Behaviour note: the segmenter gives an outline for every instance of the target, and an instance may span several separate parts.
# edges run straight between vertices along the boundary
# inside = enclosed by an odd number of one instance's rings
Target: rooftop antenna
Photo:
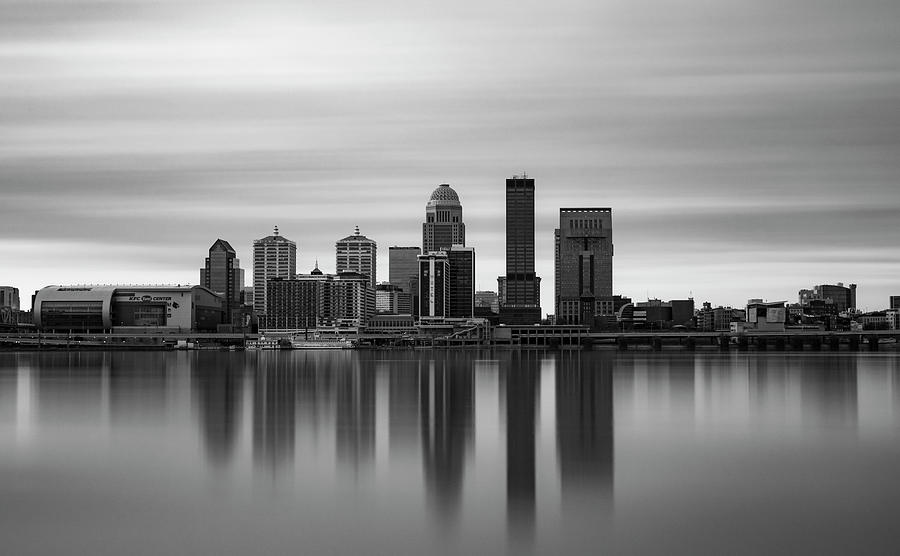
[[[359,225],[355,226],[355,235],[360,235],[360,231],[358,226]]]
[[[277,236],[279,235],[279,232],[277,224],[274,228],[274,235]]]

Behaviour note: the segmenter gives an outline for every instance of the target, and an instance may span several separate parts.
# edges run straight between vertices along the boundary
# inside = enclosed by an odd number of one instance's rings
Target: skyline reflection
[[[94,454],[105,454],[98,470],[120,461],[164,475],[178,469],[235,487],[263,476],[285,500],[301,500],[339,520],[332,494],[338,491],[376,523],[390,519],[370,512],[368,504],[387,504],[405,520],[421,519],[449,541],[475,533],[519,551],[542,550],[550,538],[575,553],[581,545],[618,547],[640,507],[652,521],[672,494],[693,485],[691,496],[704,496],[696,485],[729,477],[736,465],[756,453],[755,466],[739,471],[749,486],[762,477],[793,477],[800,447],[817,442],[815,466],[832,465],[846,473],[858,438],[900,440],[900,357],[891,355],[753,353],[483,352],[448,352],[140,353],[116,352],[0,354],[0,444],[6,448],[0,464],[48,453],[61,463],[67,450],[87,449],[73,461],[90,462]],[[696,502],[690,510],[705,515],[706,506]],[[396,543],[419,543],[418,533]],[[490,396],[476,396],[479,383]],[[712,533],[709,543],[726,542]],[[755,486],[775,497],[767,485]]]

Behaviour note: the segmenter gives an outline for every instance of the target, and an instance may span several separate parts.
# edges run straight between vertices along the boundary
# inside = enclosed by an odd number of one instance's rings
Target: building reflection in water
[[[561,504],[564,519],[579,519],[594,517],[611,517],[613,507],[614,457],[613,371],[615,364],[615,352],[591,354],[573,353],[562,353],[555,368],[557,452],[561,491]]]
[[[338,463],[345,469],[351,469],[355,475],[362,470],[371,470],[374,464],[375,446],[375,389],[376,379],[374,369],[367,358],[362,366],[358,358],[347,358],[341,366],[335,368],[336,388],[336,454]]]
[[[806,356],[797,361],[791,361],[795,365],[799,365],[802,388],[801,391],[804,425],[825,426],[829,429],[856,430],[858,422],[858,401],[857,368],[858,360],[856,356],[848,356],[820,355]]]
[[[296,360],[278,353],[260,353],[251,365],[255,364],[253,383],[253,444],[254,460],[257,466],[275,472],[293,462],[295,441],[295,401],[297,378]]]
[[[445,524],[456,523],[459,519],[466,455],[472,441],[474,428],[474,371],[472,359],[449,352],[443,359],[423,361],[419,375],[419,399],[422,458],[427,500],[436,517]]]
[[[243,360],[238,358],[233,354],[217,352],[207,360],[194,362],[191,366],[192,387],[200,431],[204,441],[207,458],[215,466],[227,465],[233,459],[240,425]]]
[[[521,547],[533,545],[536,515],[535,484],[535,440],[536,410],[538,402],[540,354],[526,351],[507,353],[501,360],[501,379],[504,383],[506,416],[507,516],[508,537],[511,545]]]

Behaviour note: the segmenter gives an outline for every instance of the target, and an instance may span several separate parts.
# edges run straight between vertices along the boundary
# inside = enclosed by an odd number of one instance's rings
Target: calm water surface
[[[412,352],[148,353],[0,353],[0,554],[512,554],[535,553],[896,554],[900,551],[900,357],[896,354],[823,354]]]

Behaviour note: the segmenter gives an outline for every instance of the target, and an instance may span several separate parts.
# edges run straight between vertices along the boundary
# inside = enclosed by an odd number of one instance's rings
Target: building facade
[[[900,295],[896,296],[890,296],[889,301],[889,308],[893,310],[895,310],[900,309]]]
[[[840,282],[835,285],[828,284],[816,285],[810,290],[799,290],[799,297],[800,304],[804,306],[813,300],[830,300],[835,306],[838,312],[856,311],[856,294],[857,284],[850,284],[846,287]]]
[[[612,296],[612,283],[613,271],[612,208],[560,208],[559,227],[555,232],[555,315],[557,324],[590,325],[595,315],[608,314],[600,300]]]
[[[35,327],[42,330],[73,331],[98,331],[121,328],[153,329],[163,332],[215,331],[224,318],[224,297],[201,286],[48,286],[38,291],[35,296],[33,315]]]
[[[375,291],[371,286],[367,275],[351,272],[345,272],[334,275],[324,274],[317,267],[309,274],[298,275],[293,279],[274,279],[269,281],[267,289],[269,312],[260,325],[267,330],[302,330],[316,328],[362,328],[375,313],[376,303]]]
[[[376,313],[393,314],[411,314],[409,304],[409,294],[405,293],[401,288],[389,283],[383,283],[376,286]]]
[[[493,291],[475,291],[474,302],[476,308],[487,309],[492,313],[499,314],[499,308],[500,306],[498,293]]]
[[[449,301],[448,314],[450,318],[470,318],[474,316],[475,282],[475,252],[473,248],[455,245],[446,251],[449,264],[449,277],[448,281],[449,293]]]
[[[210,247],[204,268],[200,269],[200,285],[223,296],[226,319],[229,323],[241,322],[242,307],[243,303],[244,271],[240,267],[240,263],[232,246],[225,240],[217,239],[215,243]]]
[[[0,308],[6,307],[13,311],[19,311],[20,309],[19,289],[11,286],[0,286]]]
[[[394,246],[389,248],[389,281],[392,285],[401,288],[404,297],[403,306],[399,309],[402,314],[411,314],[417,317],[419,308],[418,295],[418,274],[419,270],[418,257],[421,253],[420,247],[406,247]]]
[[[429,200],[426,205],[426,219],[423,225],[423,232],[422,253],[449,249],[453,245],[465,245],[465,228],[462,215],[462,208],[457,192],[447,184],[441,184],[433,191]]]
[[[419,300],[420,304],[419,313],[420,320],[446,319],[449,315],[449,259],[446,252],[438,251],[424,254],[419,256]]]
[[[360,234],[359,228],[356,226],[355,233],[336,242],[336,273],[353,272],[367,276],[372,290],[374,291],[376,286],[377,262],[377,245],[375,241]]]
[[[506,324],[535,324],[541,321],[540,292],[540,282],[535,273],[535,242],[534,238],[535,222],[534,204],[535,200],[535,179],[516,176],[506,180],[506,274],[504,284],[497,283],[505,295],[502,295],[500,321]]]
[[[253,241],[253,257],[254,263],[253,270],[253,310],[258,314],[266,314],[266,303],[267,299],[266,288],[267,281],[274,278],[291,279],[296,273],[296,266],[297,250],[296,243],[280,235],[277,225],[272,235]]]

